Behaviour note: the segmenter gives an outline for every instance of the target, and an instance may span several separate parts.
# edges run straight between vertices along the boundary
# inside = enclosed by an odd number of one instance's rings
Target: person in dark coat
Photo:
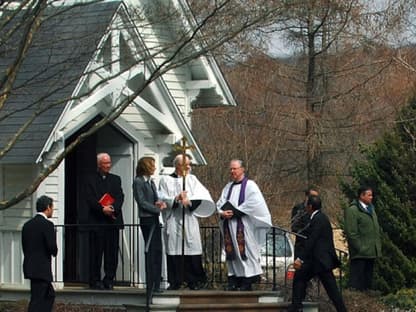
[[[305,231],[308,225],[310,220],[310,216],[306,210],[306,205],[308,197],[311,195],[319,196],[319,192],[313,187],[309,187],[309,188],[305,190],[305,198],[303,202],[297,204],[292,208],[291,217],[291,229],[293,233],[304,235],[304,231]],[[304,244],[305,239],[300,236],[296,236],[295,240],[294,251],[294,258],[297,259],[300,250],[304,248]]]
[[[110,173],[111,165],[111,157],[106,153],[101,153],[97,155],[97,171],[91,175],[87,176],[85,180],[84,193],[85,206],[88,210],[88,223],[95,226],[91,226],[90,237],[90,288],[95,289],[113,289],[118,262],[119,232],[124,226],[122,210],[122,205],[124,200],[124,196],[121,185],[121,180],[119,176]],[[101,264],[104,256],[104,277],[101,281]]]
[[[160,212],[167,207],[166,203],[159,200],[156,186],[151,177],[154,173],[156,168],[155,163],[155,159],[151,157],[143,157],[139,159],[136,169],[136,177],[133,183],[133,194],[138,207],[141,231],[145,242],[145,246],[150,246],[146,255],[146,276],[147,286],[157,293],[163,292],[160,288],[162,264],[162,237],[161,228],[159,220]]]
[[[47,312],[52,311],[55,298],[55,292],[51,282],[53,279],[51,265],[51,260],[52,256],[56,257],[58,250],[56,240],[56,234],[53,223],[47,219],[52,218],[53,210],[53,200],[47,196],[42,196],[37,199],[36,206],[37,214],[30,220],[25,223],[22,230],[22,245],[24,257],[23,267],[24,277],[30,280],[31,297],[28,309],[28,312]]]
[[[332,228],[328,218],[321,210],[321,201],[319,197],[312,195],[308,197],[306,208],[310,216],[310,225],[305,233],[307,237],[304,249],[299,253],[299,257],[295,260],[294,265],[296,270],[293,282],[292,291],[292,303],[288,311],[293,312],[303,311],[302,301],[308,283],[314,276],[318,277],[338,312],[346,312],[347,310],[342,297],[338,289],[334,275],[332,270],[340,266],[340,262],[336,254],[334,245]]]

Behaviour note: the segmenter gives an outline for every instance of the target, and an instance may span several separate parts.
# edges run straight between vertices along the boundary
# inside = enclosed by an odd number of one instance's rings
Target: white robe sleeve
[[[198,217],[208,217],[212,215],[215,211],[215,204],[207,188],[198,180],[196,176],[190,175],[186,178],[189,179],[189,198],[192,202],[192,200],[198,200],[202,202],[199,205],[193,212],[194,215]],[[188,181],[187,184],[188,186]]]

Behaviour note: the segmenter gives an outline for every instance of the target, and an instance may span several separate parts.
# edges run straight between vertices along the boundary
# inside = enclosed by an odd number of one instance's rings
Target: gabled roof
[[[209,53],[194,61],[190,65],[192,73],[196,80],[199,79],[208,79],[203,77],[210,77],[210,81],[215,80],[216,84],[209,83],[208,87],[201,88],[199,94],[193,100],[191,104],[193,108],[198,108],[220,106],[220,104],[225,105],[235,106],[237,105],[226,80],[223,75],[220,68],[217,63],[215,58]],[[188,3],[187,0],[175,0],[176,5],[181,8],[183,26],[189,30],[198,28],[198,24]],[[202,38],[198,39],[204,42]],[[202,34],[198,33],[199,37]]]
[[[121,97],[131,97],[139,82],[147,73],[155,71],[158,66],[152,58],[140,33],[121,0],[117,0],[110,2],[105,1],[79,4],[70,6],[48,7],[41,27],[18,73],[13,92],[8,99],[5,108],[0,109],[0,151],[32,115],[35,120],[24,132],[12,149],[0,160],[1,163],[33,163],[41,160],[44,155],[52,149],[52,145],[75,132],[99,113],[107,114]],[[156,98],[158,103],[147,102],[144,97],[136,96],[131,103],[138,109],[157,119],[159,128],[167,134],[185,136],[191,144],[196,146],[195,155],[200,164],[206,162],[194,139],[188,124],[170,91],[163,75],[149,85],[147,91],[151,91]],[[235,105],[232,95],[214,59],[208,56],[201,56],[185,66],[190,72],[190,80],[184,83],[193,107],[200,107],[214,105]],[[5,73],[16,52],[0,45],[0,73]],[[97,79],[102,83],[90,92]],[[14,42],[19,42],[17,35]]]
[[[33,122],[25,131],[11,150],[0,160],[1,162],[28,163],[34,162],[38,156],[45,142],[50,135],[55,123],[65,107],[66,100],[70,98],[84,70],[91,59],[100,40],[105,32],[121,2],[101,2],[87,5],[76,5],[69,7],[48,7],[39,32],[35,35],[33,45],[29,50],[20,70],[13,88],[13,92],[0,112],[0,148],[3,149],[5,145],[30,116],[36,116]],[[3,44],[0,48],[0,71],[2,80],[10,61],[16,54],[16,49],[13,50]],[[19,42],[18,35],[11,42]]]

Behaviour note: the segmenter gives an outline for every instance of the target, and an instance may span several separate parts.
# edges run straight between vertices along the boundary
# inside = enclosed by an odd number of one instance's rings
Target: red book
[[[105,193],[98,202],[104,207],[104,206],[108,206],[113,204],[115,201],[115,200],[109,193]],[[111,218],[115,220],[116,218],[114,211],[114,208],[113,211]]]
[[[109,193],[105,193],[98,202],[104,207],[104,206],[108,206],[113,204],[115,200]]]

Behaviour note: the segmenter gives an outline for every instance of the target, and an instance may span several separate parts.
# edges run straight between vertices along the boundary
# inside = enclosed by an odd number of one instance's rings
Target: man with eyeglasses
[[[114,281],[118,264],[119,239],[120,231],[124,226],[122,209],[122,205],[124,201],[124,194],[122,189],[120,176],[110,173],[112,166],[111,158],[109,154],[100,152],[97,156],[97,171],[86,176],[84,180],[83,193],[84,204],[88,211],[88,223],[91,225],[90,230],[90,279],[89,283],[91,289],[104,290],[102,289],[112,290],[114,286]],[[101,266],[104,258],[104,276],[101,281]]]
[[[231,181],[225,186],[217,203],[217,209],[220,216],[220,224],[224,239],[224,247],[226,256],[228,271],[228,283],[227,290],[231,291],[236,290],[248,291],[252,290],[252,284],[258,281],[260,276],[263,272],[259,259],[260,259],[261,246],[265,244],[266,235],[272,224],[270,212],[263,196],[259,188],[256,183],[245,176],[245,169],[241,160],[235,159],[230,161],[230,175]]]

